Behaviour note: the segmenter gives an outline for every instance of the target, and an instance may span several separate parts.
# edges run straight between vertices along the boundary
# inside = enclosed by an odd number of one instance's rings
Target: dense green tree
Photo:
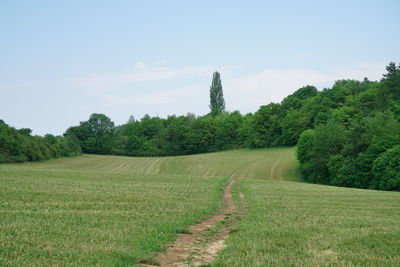
[[[185,148],[187,149],[187,153],[192,154],[197,153],[201,153],[215,151],[217,150],[216,145],[216,133],[217,127],[215,119],[210,116],[205,116],[194,120],[190,131],[185,134]]]
[[[303,167],[304,164],[306,164],[312,160],[314,155],[313,148],[314,141],[315,137],[315,130],[313,129],[309,129],[302,132],[302,133],[299,140],[297,144],[297,150],[296,155],[297,153],[297,158],[302,166],[299,167]],[[308,174],[305,170],[306,176],[308,175]]]
[[[279,123],[278,116],[281,108],[281,104],[271,103],[265,106],[261,106],[259,110],[254,114],[254,119],[252,125],[249,141],[250,147],[256,148],[267,147],[272,146],[277,144],[276,139],[281,135],[281,129]]]
[[[214,116],[221,113],[225,111],[225,101],[223,96],[223,92],[221,80],[219,72],[214,72],[212,82],[210,89],[210,104],[209,106],[211,110],[211,114]]]
[[[129,118],[127,123],[134,123],[135,121],[134,115],[133,117],[132,114]]]
[[[52,135],[47,135],[44,137],[31,135],[31,130],[26,128],[16,129],[7,125],[4,121],[0,120],[0,162],[17,162],[43,160],[62,156],[70,156],[77,155],[81,153],[80,147],[76,139],[70,139],[63,137],[56,137]],[[61,146],[65,142],[69,143],[67,147]]]
[[[395,190],[400,191],[400,144],[380,154],[379,156],[375,161],[373,165],[373,170],[374,178],[371,184],[372,188],[376,189],[387,190]]]
[[[312,132],[308,131],[301,135],[301,139],[299,140],[298,155],[299,160],[302,165],[301,168],[304,179],[307,181],[326,184],[330,184],[331,175],[330,177],[329,163],[332,157],[340,153],[347,138],[347,132],[345,128],[339,124],[334,122],[327,123],[329,124],[319,126],[314,130]]]
[[[73,126],[68,128],[64,134],[64,136],[74,136],[79,142],[80,146],[82,149],[82,151],[86,153],[89,152],[87,146],[87,141],[92,135],[91,131],[90,131],[89,127],[87,127],[85,122],[80,122],[80,125],[78,126]]]
[[[217,128],[216,131],[216,146],[218,150],[231,149],[240,146],[239,141],[239,136],[240,132],[239,131],[241,126],[243,122],[243,118],[239,111],[235,111],[231,113],[224,113],[217,116],[216,121]]]
[[[238,139],[237,141],[238,147],[250,147],[249,141],[250,139],[252,128],[253,121],[254,119],[254,115],[251,113],[245,114],[247,115],[242,116],[242,123],[238,130]]]
[[[301,133],[308,128],[308,120],[307,116],[300,111],[295,109],[290,109],[286,114],[284,118],[280,120],[281,128],[281,135],[279,139],[279,144],[284,145],[291,146],[296,144],[298,140]]]
[[[186,141],[187,136],[189,136],[192,128],[193,123],[196,118],[190,115],[188,116],[178,116],[180,117],[173,116],[169,116],[166,121],[165,145],[165,153],[168,155],[174,155],[185,154],[189,153],[188,149],[186,146],[187,142]]]
[[[22,129],[18,129],[18,133],[19,133],[26,136],[30,136],[32,132],[32,130],[28,128],[20,128]]]
[[[114,124],[111,120],[110,118],[103,114],[97,113],[95,113],[90,116],[89,120],[85,123],[85,126],[88,127],[91,132],[96,136],[102,136],[111,135],[113,132],[114,128]]]
[[[383,78],[381,80],[381,87],[378,95],[379,97],[379,103],[383,109],[392,104],[396,101],[400,100],[400,63],[398,67],[394,62],[390,62],[388,66],[386,67],[387,73],[383,74]]]
[[[72,136],[76,138],[79,142],[83,152],[88,153],[95,153],[104,154],[111,153],[113,146],[114,128],[114,124],[109,117],[103,114],[95,113],[90,116],[88,121],[81,121],[79,126],[75,126],[68,128],[64,135],[67,136]]]
[[[160,134],[164,131],[163,119],[162,119],[158,117],[151,117],[147,114],[141,119],[139,124],[137,124],[137,134],[146,138],[149,140]]]
[[[345,143],[344,147],[341,153],[341,159],[336,166],[336,172],[331,174],[332,184],[342,186],[365,188],[375,188],[372,184],[373,177],[372,168],[374,162],[379,155],[397,144],[400,144],[400,124],[393,117],[391,113],[377,113],[373,116],[364,118],[360,121],[355,121],[351,126],[349,132],[349,141]]]
[[[395,146],[400,144],[400,123],[394,119],[390,112],[382,113],[378,112],[368,117],[353,120],[350,125],[332,121],[325,125],[320,125],[314,130],[307,130],[302,134],[298,143],[298,149],[297,156],[300,163],[300,167],[303,177],[306,181],[351,187],[380,189],[389,190],[398,190],[393,187],[387,186],[383,180],[383,176],[376,175],[381,167],[376,167],[376,171],[373,171],[374,162],[379,158],[382,153]],[[386,175],[384,179],[388,179]]]
[[[383,77],[379,85],[379,88],[376,100],[377,105],[379,110],[390,110],[394,115],[397,120],[400,121],[400,63],[397,67],[394,62],[390,62],[388,66],[386,67],[387,73],[383,75]]]

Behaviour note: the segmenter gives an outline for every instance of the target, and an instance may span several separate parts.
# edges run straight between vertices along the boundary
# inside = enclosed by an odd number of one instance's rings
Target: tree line
[[[387,72],[379,82],[370,82],[366,80],[362,82],[350,81],[338,81],[332,89],[324,92],[332,95],[330,105],[335,108],[327,110],[325,122],[303,132],[298,143],[298,157],[303,178],[309,182],[351,187],[387,190],[400,190],[400,67],[391,62],[387,67]]]
[[[387,72],[380,81],[337,80],[331,88],[319,91],[313,86],[308,85],[297,90],[279,103],[271,103],[260,107],[257,112],[243,115],[238,111],[226,112],[219,73],[214,74],[210,92],[210,113],[201,117],[190,113],[183,116],[153,117],[146,115],[138,121],[131,117],[127,123],[115,127],[113,121],[103,114],[92,114],[88,121],[81,122],[78,126],[70,127],[64,135],[77,137],[84,153],[96,153],[135,156],[163,156],[201,153],[240,148],[261,148],[277,146],[292,146],[298,144],[298,157],[302,176],[305,181],[316,183],[353,187],[392,190],[400,190],[399,148],[400,142],[400,92],[399,67],[392,63],[387,66]]]
[[[387,67],[387,72],[380,81],[337,80],[331,88],[326,88],[321,91],[310,85],[300,88],[279,103],[271,103],[261,106],[256,113],[242,114],[238,111],[229,112],[225,111],[225,102],[223,96],[222,85],[219,73],[214,73],[210,91],[210,113],[203,116],[197,116],[191,113],[181,116],[174,115],[163,118],[146,115],[139,120],[130,117],[127,123],[117,126],[104,114],[93,113],[89,119],[69,128],[59,140],[69,140],[80,147],[84,153],[109,154],[132,156],[163,156],[193,154],[240,148],[261,148],[277,146],[293,146],[297,144],[297,154],[303,179],[309,182],[353,187],[392,190],[400,190],[400,123],[400,65],[391,62]]]
[[[81,153],[81,149],[78,140],[72,136],[66,136],[64,137],[47,134],[44,137],[31,135],[32,130],[27,128],[17,129],[9,126],[2,120],[0,120],[0,163],[9,162],[18,162],[42,160],[64,156],[73,156]]]

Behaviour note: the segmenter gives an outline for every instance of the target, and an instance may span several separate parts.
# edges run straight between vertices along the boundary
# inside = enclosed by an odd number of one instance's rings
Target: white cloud
[[[135,69],[144,69],[145,67],[144,63],[139,61],[140,62],[136,62],[135,65]]]
[[[362,80],[365,76],[371,80],[378,80],[385,71],[385,64],[366,64],[357,66],[353,68],[338,69],[328,73],[306,69],[297,69],[277,70],[271,69],[265,70],[259,73],[247,76],[228,79],[224,84],[224,93],[228,109],[233,110],[237,109],[243,112],[251,112],[256,110],[260,105],[264,105],[271,102],[278,102],[288,95],[300,88],[307,85],[313,85],[320,89],[331,86],[336,80],[343,79],[351,79]]]
[[[100,92],[117,90],[132,84],[150,81],[180,78],[186,76],[210,76],[216,69],[228,72],[233,68],[226,66],[214,66],[210,65],[204,66],[191,66],[180,68],[172,68],[161,65],[151,66],[147,66],[142,62],[136,62],[134,68],[130,70],[116,73],[110,73],[90,75],[91,76],[75,79],[72,81],[75,86],[83,87],[95,91]]]
[[[379,80],[382,76],[382,74],[386,72],[385,68],[386,64],[380,64],[374,63],[376,64],[362,64],[352,68],[344,68],[338,69],[332,74],[331,75],[331,79],[333,80],[344,79],[352,79],[361,80],[365,78],[363,77],[366,77],[370,80]]]
[[[247,111],[250,107],[248,106],[259,106],[271,102],[278,102],[284,97],[293,92],[304,85],[320,83],[328,79],[326,75],[312,70],[294,69],[290,70],[266,70],[256,74],[244,77],[234,78],[226,82],[224,88],[225,98],[230,99],[231,103],[227,105],[236,109],[241,109],[245,107]]]
[[[169,115],[182,115],[191,112],[200,115],[208,112],[208,86],[198,86],[194,85],[180,88],[174,90],[136,93],[133,93],[128,96],[122,96],[114,94],[101,94],[99,97],[107,107],[107,110],[114,110],[124,114],[125,118],[127,114],[131,114],[140,119],[144,114],[148,114],[152,116],[157,116],[166,117]]]
[[[296,90],[306,85],[313,85],[320,89],[331,86],[336,79],[353,79],[362,80],[365,76],[372,80],[378,80],[385,71],[384,64],[376,64],[362,65],[351,68],[343,68],[328,72],[323,72],[310,69],[267,69],[251,75],[243,76],[238,76],[228,67],[203,66],[178,68],[172,68],[164,66],[149,67],[141,62],[137,62],[134,69],[124,73],[104,75],[97,75],[85,80],[93,89],[92,94],[103,102],[104,106],[115,110],[127,110],[134,113],[135,117],[145,114],[165,116],[173,114],[184,114],[188,112],[194,112],[200,115],[208,112],[209,97],[208,93],[211,73],[217,69],[221,70],[224,92],[228,110],[239,110],[244,113],[256,111],[262,105],[272,102],[278,102]],[[169,81],[161,81],[161,89],[153,88],[149,90],[144,90],[146,81],[163,80]],[[174,79],[180,80],[189,76],[193,78],[187,80],[179,87],[175,89],[165,85]],[[130,88],[122,93],[115,88]]]
[[[103,101],[110,105],[115,106],[148,105],[148,106],[155,105],[160,105],[173,104],[171,105],[181,104],[185,102],[192,102],[189,100],[195,100],[197,101],[207,95],[202,92],[207,87],[196,86],[187,87],[181,88],[174,90],[162,91],[158,91],[147,93],[139,93],[141,92],[134,93],[128,96],[121,96],[113,94],[101,94],[100,97]]]

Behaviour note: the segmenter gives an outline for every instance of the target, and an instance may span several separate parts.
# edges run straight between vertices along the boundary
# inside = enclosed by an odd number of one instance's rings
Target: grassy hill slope
[[[129,157],[113,156],[93,155],[87,154],[78,158],[66,158],[48,161],[39,164],[33,163],[27,163],[20,166],[34,166],[38,168],[43,168],[86,171],[93,171],[107,173],[126,173],[163,175],[167,174],[178,175],[210,177],[220,176],[229,177],[233,175],[238,178],[254,178],[272,180],[296,180],[298,176],[296,171],[297,167],[297,163],[295,153],[295,148],[270,148],[272,149],[238,150],[185,156],[167,157]]]
[[[342,188],[294,182],[297,178],[294,147],[256,150],[239,150],[197,155],[173,157],[138,158],[112,156],[86,155],[76,158],[65,158],[38,163],[0,164],[0,264],[24,266],[31,265],[92,265],[107,266],[133,265],[140,260],[151,262],[156,252],[161,250],[179,232],[184,231],[190,225],[210,214],[221,206],[221,190],[232,174],[236,177],[248,203],[249,211],[227,241],[227,248],[223,250],[213,265],[218,266],[311,265],[400,265],[400,193]],[[237,199],[237,186],[234,190]]]

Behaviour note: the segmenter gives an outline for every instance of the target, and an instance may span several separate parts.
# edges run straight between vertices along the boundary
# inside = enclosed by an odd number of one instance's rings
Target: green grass
[[[130,266],[139,261],[154,263],[153,256],[179,233],[187,232],[188,226],[210,214],[220,207],[222,190],[231,174],[240,179],[234,188],[234,198],[238,200],[238,185],[243,191],[248,202],[249,212],[241,221],[228,240],[228,246],[218,257],[215,266],[336,265],[400,265],[400,193],[342,188],[293,182],[298,178],[294,147],[256,150],[239,150],[198,155],[171,157],[137,158],[110,156],[86,155],[76,158],[65,158],[38,163],[0,164],[0,264],[15,266],[44,266],[57,265],[78,266],[87,265],[110,266]]]
[[[210,177],[220,176],[229,177],[233,175],[238,178],[255,178],[271,180],[296,180],[298,176],[297,171],[297,164],[295,154],[295,148],[275,148],[271,149],[241,150],[194,155],[171,157],[129,157],[113,156],[87,155],[77,158],[67,158],[54,160],[40,163],[40,168],[46,168],[67,170],[94,171],[112,173],[127,173],[146,174],[165,175],[167,174],[193,176]],[[27,163],[23,164],[39,167],[38,163]]]
[[[327,266],[331,265],[350,266],[400,266],[400,194],[396,192],[388,192],[345,188],[280,181],[269,181],[254,179],[241,180],[241,185],[249,202],[249,212],[232,234],[227,242],[228,247],[219,255],[213,266]]]
[[[14,266],[43,266],[58,265],[81,266],[89,265],[112,266],[132,265],[141,260],[149,262],[156,251],[160,250],[167,242],[173,240],[178,228],[182,231],[192,224],[218,208],[221,203],[221,189],[228,179],[220,178],[202,178],[190,176],[150,175],[127,173],[115,173],[92,170],[74,170],[51,168],[53,163],[59,166],[60,162],[56,160],[43,163],[0,166],[0,256],[2,264]],[[81,161],[78,158],[59,161]]]

